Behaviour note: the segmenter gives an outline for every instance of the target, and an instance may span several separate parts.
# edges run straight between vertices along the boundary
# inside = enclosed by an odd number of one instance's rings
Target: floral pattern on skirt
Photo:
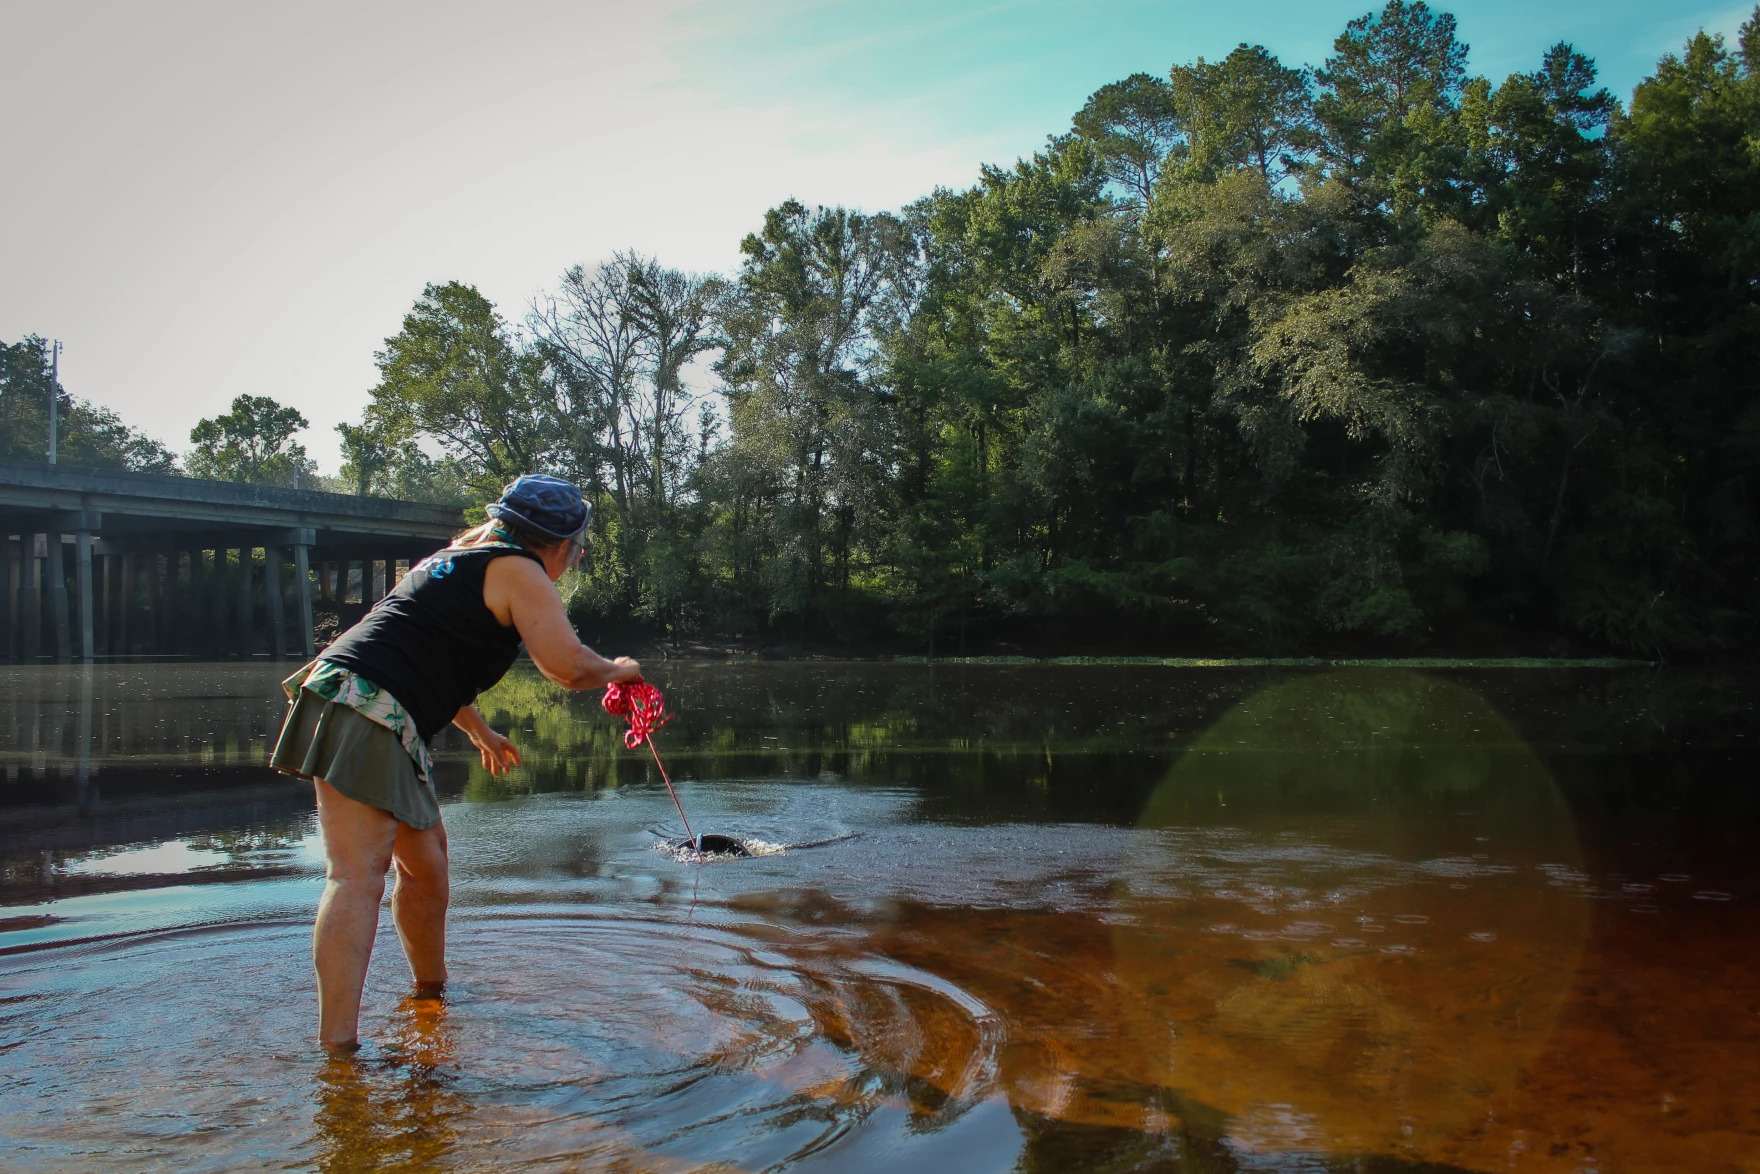
[[[304,665],[281,683],[291,704],[303,687],[325,700],[341,704],[391,731],[414,762],[418,779],[431,784],[433,764],[428,748],[419,735],[415,723],[402,706],[388,691],[341,665],[318,659]]]

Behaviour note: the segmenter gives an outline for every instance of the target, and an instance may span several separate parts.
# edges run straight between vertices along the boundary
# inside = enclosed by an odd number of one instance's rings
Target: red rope
[[[626,746],[633,750],[646,741],[686,830],[689,844],[696,850],[697,842],[653,740],[653,733],[672,717],[664,711],[664,697],[658,689],[642,680],[614,682],[607,685],[602,704],[608,714],[625,717],[630,727],[624,736]]]
[[[607,685],[602,703],[606,712],[614,716],[623,716],[631,727],[625,734],[626,746],[631,749],[638,748],[652,733],[670,720],[671,715],[664,713],[664,697],[658,689],[642,680],[615,682]]]

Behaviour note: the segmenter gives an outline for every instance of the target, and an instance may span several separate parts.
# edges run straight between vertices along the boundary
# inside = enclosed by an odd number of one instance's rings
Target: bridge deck
[[[6,560],[4,655],[29,660],[47,654],[50,634],[60,658],[148,654],[221,655],[312,653],[316,623],[339,624],[368,606],[395,582],[398,562],[420,560],[465,526],[462,511],[450,507],[313,491],[58,465],[0,463],[0,540]],[[298,627],[290,647],[286,619],[291,611]],[[268,626],[257,623],[259,603]]]

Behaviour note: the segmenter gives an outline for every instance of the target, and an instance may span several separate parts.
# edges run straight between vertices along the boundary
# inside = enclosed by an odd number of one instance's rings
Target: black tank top
[[[487,566],[498,557],[523,556],[543,564],[536,554],[513,545],[499,543],[467,548],[447,547],[418,564],[368,614],[321,653],[320,659],[342,665],[390,692],[411,716],[423,741],[430,741],[467,704],[502,678],[518,655],[521,641],[515,627],[502,625],[483,601]]]

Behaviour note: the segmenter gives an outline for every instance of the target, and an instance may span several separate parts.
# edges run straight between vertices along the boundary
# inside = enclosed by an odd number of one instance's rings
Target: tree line
[[[657,633],[866,642],[950,652],[1014,644],[1104,651],[1603,648],[1660,656],[1749,650],[1756,638],[1755,476],[1760,449],[1760,8],[1731,44],[1701,32],[1620,102],[1597,84],[1594,63],[1565,43],[1499,83],[1473,75],[1451,15],[1395,0],[1349,23],[1319,66],[1290,67],[1259,45],[1103,86],[1037,154],[889,214],[781,203],[743,243],[736,274],[691,276],[634,253],[570,270],[512,326],[469,284],[430,285],[378,357],[381,378],[360,424],[342,426],[348,486],[359,492],[477,501],[516,472],[541,468],[573,477],[594,497],[594,552],[575,604],[583,621],[644,624]]]

